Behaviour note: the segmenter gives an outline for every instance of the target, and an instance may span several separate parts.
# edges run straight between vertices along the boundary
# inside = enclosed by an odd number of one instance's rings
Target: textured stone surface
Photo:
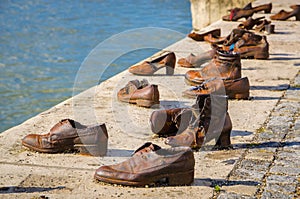
[[[250,92],[251,100],[229,100],[228,110],[233,124],[233,131],[231,139],[234,149],[218,151],[201,151],[193,153],[196,161],[194,182],[191,186],[173,187],[148,187],[136,188],[111,185],[95,182],[92,177],[96,169],[102,165],[114,164],[126,160],[136,148],[148,141],[153,142],[163,147],[169,147],[164,144],[164,139],[153,138],[149,124],[149,116],[155,109],[147,109],[118,102],[116,98],[116,92],[132,79],[143,79],[125,71],[94,87],[30,119],[23,123],[0,134],[0,170],[0,192],[1,196],[11,198],[37,198],[41,196],[53,198],[210,198],[214,196],[218,198],[243,198],[247,199],[258,198],[293,198],[292,190],[297,190],[300,194],[298,173],[300,152],[299,130],[300,124],[299,112],[300,94],[298,84],[300,76],[293,79],[299,71],[300,43],[300,23],[293,21],[273,21],[279,34],[267,35],[270,46],[270,60],[258,60],[246,59],[242,60],[242,75],[249,78],[251,87]],[[107,156],[99,158],[83,156],[71,153],[61,154],[45,154],[33,152],[23,148],[20,141],[27,133],[47,132],[51,126],[63,118],[71,118],[86,124],[106,122],[109,134],[109,146]],[[146,77],[149,82],[158,84],[161,92],[161,103],[159,109],[189,106],[194,103],[194,99],[182,98],[182,91],[190,88],[184,82],[184,74],[190,69],[182,68],[177,65],[173,76],[164,76],[162,69],[157,75]],[[188,38],[184,39],[168,47],[162,51],[174,51],[177,58],[185,57],[190,53],[199,53],[210,49],[210,44],[203,42],[196,42]],[[222,36],[227,34],[241,22],[227,22],[219,21],[211,25],[208,29],[222,28]],[[297,2],[294,0],[273,0],[274,13]],[[253,5],[269,3],[265,0],[258,0]],[[266,16],[257,12],[256,16]],[[152,57],[159,56],[160,52]],[[294,86],[288,87],[292,82]]]

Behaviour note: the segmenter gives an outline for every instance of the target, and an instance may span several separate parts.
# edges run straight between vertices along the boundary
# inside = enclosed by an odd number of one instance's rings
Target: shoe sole
[[[41,153],[51,153],[49,154],[61,153],[69,151],[79,151],[80,156],[81,155],[96,156],[105,156],[107,152],[107,148],[106,146],[100,147],[97,145],[84,145],[80,144],[63,148],[59,150],[51,149],[44,149],[38,148],[28,144],[27,143],[22,141],[22,145],[28,148]]]
[[[95,179],[102,182],[113,184],[118,184],[128,186],[143,186],[157,183],[162,182],[166,183],[170,186],[177,186],[190,185],[194,180],[194,169],[186,172],[179,172],[171,174],[164,174],[156,176],[154,176],[151,178],[147,178],[147,181],[141,181],[143,182],[135,181],[130,181],[118,179],[114,179],[101,176],[98,176],[96,173],[94,176]]]

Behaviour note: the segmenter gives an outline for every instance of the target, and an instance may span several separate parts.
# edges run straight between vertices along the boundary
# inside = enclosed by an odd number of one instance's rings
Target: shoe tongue
[[[133,152],[132,156],[133,155],[137,154],[142,153],[153,151],[156,151],[161,149],[161,147],[157,145],[150,142],[146,142],[146,143]]]

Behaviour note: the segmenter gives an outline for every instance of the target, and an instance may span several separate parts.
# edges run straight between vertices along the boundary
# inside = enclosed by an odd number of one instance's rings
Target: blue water
[[[159,27],[174,30],[186,34],[192,29],[190,11],[190,0],[78,0],[46,1],[36,0],[18,1],[0,0],[0,70],[0,95],[1,99],[0,108],[0,132],[18,124],[35,115],[72,96],[73,86],[77,72],[86,56],[100,43],[114,35],[131,29],[149,27]],[[98,81],[102,81],[124,70],[133,64],[153,54],[157,49],[148,48],[127,53],[113,62],[111,66]],[[179,38],[170,36],[165,45],[174,43]]]

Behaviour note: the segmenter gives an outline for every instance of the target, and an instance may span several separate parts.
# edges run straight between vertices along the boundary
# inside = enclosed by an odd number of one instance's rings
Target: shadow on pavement
[[[64,186],[52,187],[28,187],[12,186],[9,186],[5,187],[0,187],[0,194],[4,194],[19,193],[29,193],[42,192],[54,190],[60,190],[65,188]]]

